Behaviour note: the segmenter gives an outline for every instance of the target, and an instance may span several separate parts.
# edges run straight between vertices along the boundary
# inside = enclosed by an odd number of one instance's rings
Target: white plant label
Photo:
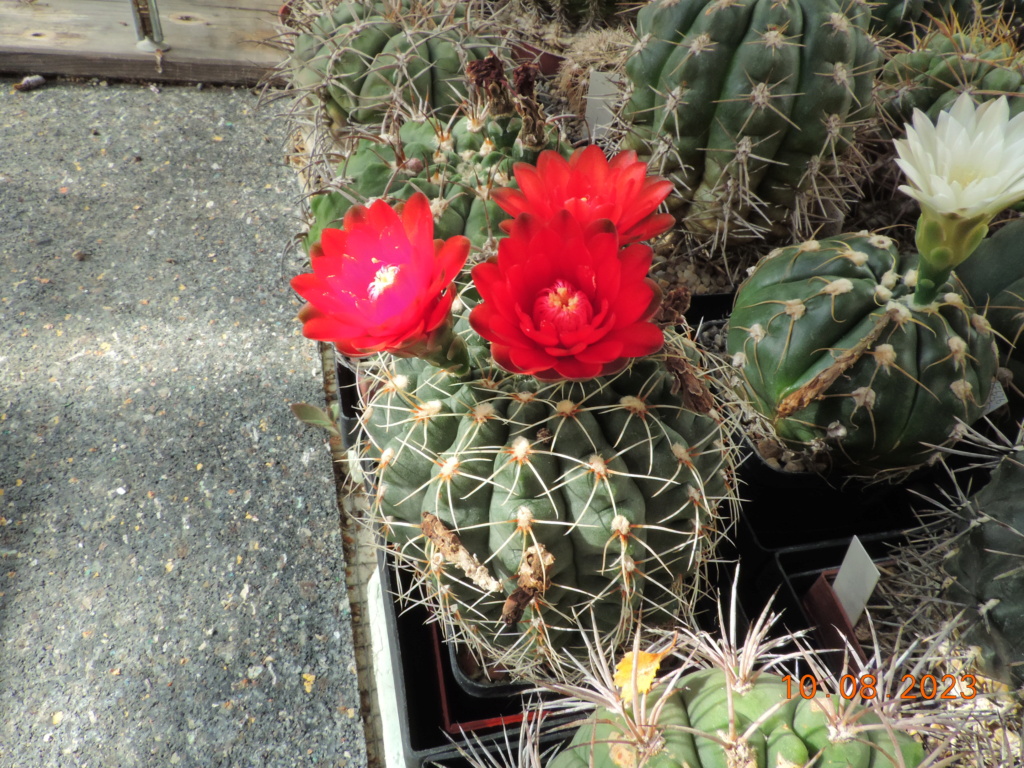
[[[852,626],[858,622],[880,577],[879,571],[858,537],[853,537],[833,585],[837,597]]]
[[[619,87],[615,78],[610,74],[591,69],[589,75],[588,90],[587,92],[585,118],[591,133],[591,140],[603,138],[609,133],[614,120],[612,104],[619,92]]]

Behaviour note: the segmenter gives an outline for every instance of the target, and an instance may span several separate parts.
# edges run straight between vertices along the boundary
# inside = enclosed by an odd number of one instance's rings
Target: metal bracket
[[[133,14],[138,41],[136,47],[141,50],[148,52],[167,51],[171,46],[164,42],[157,4],[157,0],[130,0]]]

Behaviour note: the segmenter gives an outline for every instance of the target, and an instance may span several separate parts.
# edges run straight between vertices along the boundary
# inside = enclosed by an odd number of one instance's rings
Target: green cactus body
[[[880,54],[866,30],[869,9],[863,4],[844,5],[837,0],[739,0],[732,2],[654,0],[640,10],[637,23],[639,43],[625,66],[631,92],[621,116],[630,131],[622,145],[651,158],[652,169],[675,180],[678,194],[669,204],[691,231],[739,238],[766,234],[788,234],[818,209],[829,188],[842,187],[845,170],[843,158],[851,138],[851,124],[872,114],[871,89]]]
[[[531,8],[543,17],[553,18],[570,29],[578,30],[609,22],[617,11],[617,0],[520,0],[515,4],[522,8]]]
[[[672,693],[664,698],[657,722],[643,724],[647,731],[653,725],[657,735],[641,745],[630,737],[631,730],[619,714],[602,708],[581,727],[567,747],[549,764],[549,768],[630,768],[642,766],[649,768],[801,768],[805,766],[844,768],[880,768],[894,766],[913,768],[924,761],[924,749],[915,739],[902,731],[887,732],[874,712],[859,711],[859,705],[817,692],[812,699],[801,698],[795,682],[764,672],[737,690],[729,691],[729,678],[720,669],[712,668],[688,674],[677,681]],[[827,712],[845,709],[846,720],[856,723],[857,734],[835,727]],[[647,695],[650,702],[657,691]]]
[[[988,398],[997,366],[994,336],[986,319],[969,307],[949,283],[939,291],[940,300],[924,307],[913,303],[916,257],[901,257],[889,238],[864,232],[777,249],[759,264],[738,291],[728,330],[728,348],[755,409],[772,421],[780,438],[793,448],[830,448],[836,465],[872,471],[912,467],[927,461],[933,451],[922,444],[942,445],[960,433],[957,418],[969,424],[978,419]]]
[[[463,73],[467,62],[483,58],[496,47],[494,41],[466,34],[467,3],[425,2],[418,0],[378,0],[374,2],[345,2],[314,21],[309,30],[296,38],[290,64],[294,88],[315,89],[336,129],[352,123],[378,124],[386,113],[397,105],[447,120],[467,95]]]
[[[1024,388],[1024,219],[1010,223],[982,242],[971,258],[956,268],[955,273],[974,307],[985,314],[997,336],[1001,347],[1001,362],[1013,375],[1013,385],[1019,390]]]
[[[669,620],[694,597],[700,566],[718,528],[723,500],[732,500],[732,455],[715,411],[699,413],[682,406],[664,356],[638,361],[618,375],[580,382],[542,383],[528,376],[506,374],[487,365],[485,347],[470,347],[475,364],[469,377],[459,379],[417,360],[397,360],[380,378],[366,402],[363,423],[368,439],[367,455],[378,461],[374,515],[403,559],[412,562],[446,627],[521,674],[556,659],[559,649],[581,646],[573,616],[611,636],[627,631],[642,609],[645,621]],[[456,553],[430,531],[429,513],[462,540]],[[666,358],[679,360],[678,348]]]
[[[498,225],[508,217],[489,196],[493,188],[515,186],[511,171],[516,162],[533,163],[542,149],[555,149],[568,156],[572,149],[560,140],[556,130],[547,130],[547,145],[540,148],[525,147],[520,137],[522,122],[520,117],[481,118],[471,115],[462,117],[450,124],[431,119],[406,122],[397,132],[378,141],[362,140],[336,171],[346,192],[334,191],[312,197],[310,204],[314,219],[305,240],[307,250],[318,241],[323,227],[339,227],[345,212],[354,204],[380,198],[397,201],[407,200],[416,190],[422,192],[431,200],[435,215],[435,237],[445,239],[457,235],[467,236],[476,249],[489,249],[500,232]]]
[[[953,578],[945,590],[946,599],[965,607],[972,621],[961,641],[981,648],[980,665],[983,672],[1017,689],[1024,688],[1024,543],[1024,451],[1019,451],[1002,459],[994,471],[991,481],[973,497],[966,512],[964,529],[954,543],[944,562],[944,569]]]
[[[934,123],[941,111],[948,109],[962,92],[971,93],[978,102],[993,99],[1003,95],[1008,96],[1012,116],[1024,111],[1024,57],[1009,36],[995,34],[977,25],[969,31],[953,33],[935,32],[918,43],[913,50],[896,54],[884,66],[879,83],[879,97],[882,111],[891,129],[901,134],[903,124],[911,122],[915,108],[925,112]]]

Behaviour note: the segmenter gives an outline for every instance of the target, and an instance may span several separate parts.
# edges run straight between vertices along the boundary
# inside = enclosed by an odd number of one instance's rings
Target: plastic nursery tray
[[[382,550],[377,561],[384,595],[384,615],[394,681],[378,680],[378,686],[393,684],[398,710],[406,768],[437,764],[450,768],[469,768],[469,764],[456,747],[494,750],[507,749],[506,742],[515,743],[531,687],[523,685],[508,686],[504,692],[493,690],[483,697],[463,689],[456,681],[451,658],[427,609],[419,604],[400,606],[395,599],[396,587],[407,589],[406,576]],[[544,725],[550,732],[540,736],[541,746],[552,746],[568,739],[572,731],[550,730],[571,723],[575,717],[549,718]]]

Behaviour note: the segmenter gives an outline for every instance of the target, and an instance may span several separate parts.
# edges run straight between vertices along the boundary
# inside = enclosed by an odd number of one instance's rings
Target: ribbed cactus
[[[739,686],[732,686],[725,671],[712,668],[685,675],[676,682],[672,694],[665,697],[656,717],[634,727],[612,710],[599,710],[579,731],[548,768],[631,768],[645,765],[663,768],[803,768],[807,766],[842,766],[846,768],[914,768],[924,761],[924,749],[911,735],[900,731],[889,733],[876,713],[844,701],[836,694],[817,693],[809,700],[794,692],[799,678],[787,682],[775,674],[763,673]],[[845,718],[852,727],[836,727]]]
[[[725,524],[734,495],[732,450],[687,343],[635,363],[619,374],[578,382],[543,383],[532,377],[504,373],[488,363],[487,350],[462,322],[458,326],[471,348],[472,372],[462,379],[414,359],[397,360],[368,385],[363,423],[368,440],[367,456],[377,461],[374,514],[401,559],[412,564],[448,634],[454,634],[520,674],[558,675],[559,649],[580,645],[575,615],[593,615],[602,633],[621,638],[641,615],[648,622],[669,621],[696,598],[701,565]]]
[[[848,185],[851,159],[848,155],[855,123],[872,115],[871,92],[880,52],[866,30],[870,14],[867,4],[840,0],[738,0],[729,3],[706,0],[653,0],[638,12],[636,48],[626,64],[629,96],[621,115],[627,133],[622,145],[651,158],[651,169],[675,181],[678,195],[668,203],[691,231],[735,240],[765,235],[786,236],[806,232],[812,220],[832,219],[843,206],[842,192]]]
[[[835,464],[866,471],[907,468],[926,462],[933,452],[926,444],[941,445],[960,434],[957,418],[970,425],[980,416],[988,398],[998,362],[994,336],[985,317],[971,309],[950,283],[938,289],[939,300],[920,307],[912,299],[917,276],[914,257],[901,256],[889,237],[864,232],[777,249],[762,261],[738,291],[728,329],[728,348],[754,408],[773,422],[776,432],[792,449],[828,448]]]
[[[1006,225],[980,244],[974,256],[956,269],[956,276],[965,290],[965,295],[976,309],[984,312],[996,335],[1001,348],[1001,362],[1013,375],[1012,386],[1019,394],[1024,388],[1024,220],[1017,220]]]
[[[466,32],[474,4],[447,0],[373,0],[369,2],[344,2],[312,21],[308,30],[297,36],[289,63],[294,88],[316,92],[333,124],[335,132],[350,123],[378,124],[386,113],[397,106],[447,119],[467,96],[463,74],[467,62],[482,58],[495,48],[496,42]]]
[[[963,529],[950,548],[943,565],[951,580],[944,592],[947,599],[966,608],[970,623],[961,640],[964,644],[980,647],[981,651],[979,662],[983,672],[1015,688],[1024,688],[1024,502],[1024,450],[1019,450],[1002,458],[994,471],[990,482],[975,495],[963,513]]]
[[[489,196],[495,188],[516,186],[511,172],[516,162],[534,162],[543,149],[557,149],[568,155],[570,148],[560,140],[557,129],[546,126],[541,108],[533,95],[533,73],[530,65],[522,65],[513,72],[514,91],[509,89],[498,57],[491,56],[468,65],[473,101],[464,105],[464,115],[447,122],[432,118],[408,121],[377,139],[359,139],[346,159],[337,167],[337,185],[344,189],[315,196],[309,201],[314,220],[304,242],[308,249],[319,240],[323,227],[338,227],[348,208],[378,198],[403,202],[418,190],[429,197],[435,216],[435,237],[446,239],[454,235],[466,235],[475,248],[488,248],[499,233],[498,224],[508,217]]]
[[[516,12],[533,11],[543,18],[552,18],[571,30],[578,30],[608,22],[612,19],[620,4],[617,0],[513,0],[510,4]]]
[[[1019,50],[1015,38],[1000,21],[980,20],[961,31],[945,27],[934,30],[913,44],[911,49],[894,54],[884,65],[879,84],[878,95],[882,113],[893,132],[902,133],[902,124],[910,122],[915,109],[923,110],[934,122],[941,111],[948,109],[961,93],[969,93],[978,102],[1008,95],[1012,115],[1024,111],[1024,54]]]
[[[881,0],[871,3],[871,31],[876,34],[888,37],[906,37],[929,27],[934,22],[949,22],[967,24],[974,18],[975,9],[973,0]]]

